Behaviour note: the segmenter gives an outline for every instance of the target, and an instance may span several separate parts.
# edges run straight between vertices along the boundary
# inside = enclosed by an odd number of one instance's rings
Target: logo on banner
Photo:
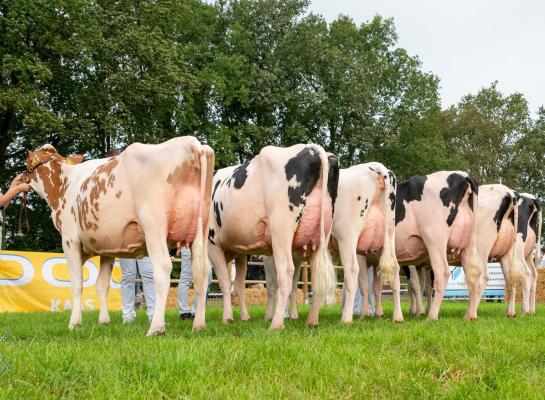
[[[62,311],[72,308],[72,299],[70,273],[70,268],[63,254],[30,252],[5,252],[0,252],[0,311]],[[96,281],[98,277],[100,261],[99,257],[94,257],[86,262],[82,267],[83,281],[82,308],[86,310],[92,310],[98,308],[99,303],[95,288]],[[108,307],[112,309],[120,309],[121,303],[120,289],[121,273],[119,263],[115,262],[110,281],[110,289],[108,299]]]
[[[505,291],[505,280],[499,263],[488,263],[489,277],[487,285],[483,293],[483,296],[488,297],[504,297]],[[451,274],[443,297],[469,297],[469,293],[464,272],[462,267],[457,266],[455,267],[451,267]]]

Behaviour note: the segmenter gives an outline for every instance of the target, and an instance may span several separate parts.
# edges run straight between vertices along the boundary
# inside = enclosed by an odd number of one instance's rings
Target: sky
[[[440,94],[444,108],[457,103],[465,94],[476,93],[483,87],[497,80],[499,89],[506,95],[516,92],[522,93],[528,101],[530,110],[534,112],[541,106],[545,106],[545,1],[538,0],[348,0],[311,0],[310,11],[322,15],[329,23],[340,14],[348,15],[358,23],[366,21],[378,14],[384,17],[393,17],[399,38],[398,44],[412,55],[419,55],[424,70],[432,72],[440,78]]]

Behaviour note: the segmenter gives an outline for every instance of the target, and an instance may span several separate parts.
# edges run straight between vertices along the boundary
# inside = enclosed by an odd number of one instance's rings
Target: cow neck
[[[53,159],[41,165],[33,171],[31,179],[37,183],[32,185],[33,189],[43,198],[47,201],[50,207],[54,210],[58,210],[59,209],[68,185],[68,177],[72,171],[72,166],[54,159]]]

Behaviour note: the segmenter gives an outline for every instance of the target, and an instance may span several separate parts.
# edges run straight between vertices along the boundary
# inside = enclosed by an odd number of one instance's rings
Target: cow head
[[[34,151],[27,150],[26,165],[26,172],[27,180],[31,186],[41,197],[45,198],[53,209],[57,209],[61,190],[66,190],[66,172],[64,166],[78,164],[83,161],[83,156],[79,155],[64,157],[58,153],[56,149],[50,144],[47,144]]]

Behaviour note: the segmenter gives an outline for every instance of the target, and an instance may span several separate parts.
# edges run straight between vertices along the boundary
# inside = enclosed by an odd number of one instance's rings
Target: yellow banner
[[[70,278],[70,270],[63,253],[58,253],[0,251],[0,312],[59,311],[72,309],[72,296]],[[100,264],[99,257],[93,257],[83,265],[83,285],[82,306],[83,310],[98,310],[100,305],[96,292],[95,286]],[[112,272],[108,297],[108,308],[114,310],[121,310],[121,293],[120,288],[121,270],[117,259]]]

